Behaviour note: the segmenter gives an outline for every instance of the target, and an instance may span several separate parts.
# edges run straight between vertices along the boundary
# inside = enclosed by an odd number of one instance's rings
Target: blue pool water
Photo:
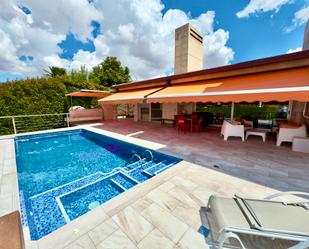
[[[180,159],[92,132],[87,130],[73,130],[75,131],[58,132],[16,137],[15,143],[17,167],[23,226],[29,226],[31,239],[36,240],[41,238],[60,227],[140,183],[152,177],[179,162]]]

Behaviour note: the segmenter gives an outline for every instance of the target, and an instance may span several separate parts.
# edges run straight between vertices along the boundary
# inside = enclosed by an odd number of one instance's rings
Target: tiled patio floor
[[[201,234],[197,232],[201,224],[201,220],[199,212],[201,207],[205,207],[210,195],[215,193],[226,196],[232,196],[236,193],[249,197],[263,197],[275,192],[273,189],[242,180],[213,170],[186,162],[182,162],[178,165],[117,197],[45,237],[39,240],[37,244],[32,243],[26,248],[53,249],[205,249],[209,248],[205,239]]]
[[[151,179],[129,190],[97,208],[64,226],[36,242],[29,241],[29,233],[25,231],[26,249],[145,249],[197,249],[210,248],[202,235],[197,231],[201,224],[200,208],[206,206],[210,194],[217,194],[225,196],[232,196],[236,193],[242,196],[260,198],[281,190],[308,190],[309,155],[297,153],[293,153],[289,147],[276,148],[274,139],[264,144],[257,138],[252,137],[249,141],[243,143],[236,139],[232,139],[225,143],[218,134],[218,130],[209,129],[203,133],[179,134],[172,127],[148,123],[137,123],[129,121],[109,122],[90,128],[114,137],[148,147],[172,153],[182,157],[186,160]],[[13,156],[14,144],[11,139],[1,141],[0,148],[7,153],[0,155],[0,197],[5,195],[11,187],[16,198],[16,179],[12,181],[15,185],[9,185],[10,176],[15,176],[15,161]],[[11,205],[3,206],[3,198],[0,204],[0,211],[7,211],[18,206],[11,204],[11,199],[7,198]],[[220,168],[213,168],[217,164]],[[7,170],[13,166],[13,170]]]
[[[172,153],[181,157],[187,161],[208,167],[251,181],[283,191],[292,190],[301,190],[309,192],[309,154],[292,152],[290,143],[280,147],[275,146],[275,136],[269,133],[265,144],[260,137],[250,136],[247,141],[241,142],[240,138],[231,138],[226,142],[219,135],[219,130],[216,128],[209,128],[200,133],[178,133],[176,129],[170,126],[153,123],[143,122],[136,122],[129,120],[124,120],[116,122],[106,122],[102,125],[96,127],[122,134],[132,136],[166,145],[162,150]],[[214,168],[214,166],[219,166],[219,168]]]

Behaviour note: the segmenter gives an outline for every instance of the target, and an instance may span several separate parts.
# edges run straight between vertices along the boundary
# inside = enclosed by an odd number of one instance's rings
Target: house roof
[[[265,72],[282,70],[291,68],[304,67],[309,67],[309,50],[308,50],[298,52],[271,57],[255,60],[224,66],[180,74],[156,78],[152,79],[133,82],[116,85],[112,87],[115,91],[122,91],[146,88],[164,86],[187,83],[191,83],[200,81],[227,77],[244,75]]]

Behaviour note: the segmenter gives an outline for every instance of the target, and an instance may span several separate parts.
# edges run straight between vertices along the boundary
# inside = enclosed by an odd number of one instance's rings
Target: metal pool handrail
[[[149,161],[153,161],[154,157],[152,152],[150,150],[146,149],[142,154],[141,158],[142,157],[143,157],[145,153],[149,153],[150,154],[150,158],[151,160]]]
[[[133,163],[131,162],[134,157],[137,157],[139,159],[135,162],[141,161],[142,159],[136,152],[135,155],[134,153],[128,161],[127,161],[126,165]]]
[[[26,129],[25,128],[24,126],[27,126],[26,122],[24,122],[17,119],[28,118],[40,117],[59,116],[63,116],[64,118],[63,120],[67,127],[70,127],[69,117],[69,113],[57,113],[53,114],[40,114],[24,115],[20,115],[4,116],[0,116],[0,120],[7,119],[11,119],[14,132],[14,134],[17,134],[20,127],[22,131]],[[35,128],[47,128],[41,125],[40,127],[35,124],[30,125]],[[47,123],[52,125],[50,122],[45,122]],[[53,125],[57,125],[54,123],[53,123]]]

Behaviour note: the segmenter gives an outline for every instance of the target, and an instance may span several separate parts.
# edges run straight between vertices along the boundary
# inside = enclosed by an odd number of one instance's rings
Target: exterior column
[[[287,119],[290,120],[291,118],[293,107],[293,101],[289,101],[287,113]]]
[[[136,123],[139,119],[139,103],[138,105],[137,103],[133,105],[133,109],[134,121],[136,121]]]
[[[117,106],[115,105],[106,104],[105,106],[104,104],[102,105],[103,111],[103,120],[107,121],[108,120],[117,120]]]
[[[149,103],[149,122],[153,121],[152,120],[152,114],[151,103]]]

